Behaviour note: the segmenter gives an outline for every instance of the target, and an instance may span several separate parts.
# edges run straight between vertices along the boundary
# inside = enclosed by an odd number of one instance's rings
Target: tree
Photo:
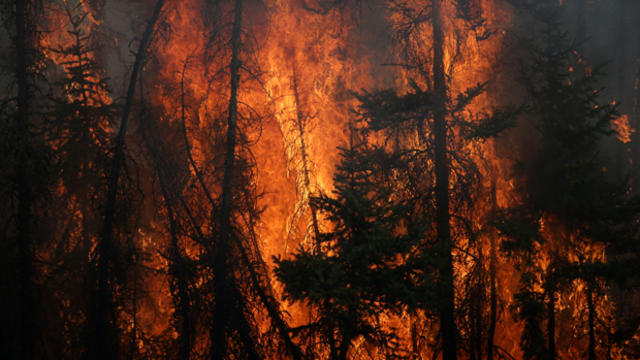
[[[33,131],[39,120],[36,109],[40,103],[36,97],[40,72],[36,65],[40,59],[41,53],[37,46],[39,35],[37,25],[41,12],[41,3],[35,1],[17,0],[6,2],[0,7],[10,43],[8,47],[11,79],[7,83],[7,96],[2,98],[1,103],[3,156],[2,185],[3,204],[2,215],[7,221],[2,236],[2,287],[9,290],[2,304],[2,319],[5,324],[16,324],[15,328],[2,329],[1,351],[11,358],[34,359],[42,349],[36,343],[40,335],[39,322],[43,308],[38,300],[39,285],[37,280],[38,268],[36,261],[36,251],[38,244],[37,232],[39,210],[38,203],[46,193],[46,184],[48,177],[48,149],[40,135]]]
[[[296,302],[305,302],[318,310],[318,320],[307,326],[319,333],[328,347],[330,359],[345,359],[354,342],[360,338],[387,351],[394,348],[394,334],[384,330],[379,322],[382,313],[397,314],[408,308],[415,308],[420,298],[428,296],[429,283],[424,276],[421,253],[419,249],[423,230],[423,222],[411,216],[411,209],[394,196],[393,184],[379,177],[385,166],[393,166],[394,159],[382,149],[371,148],[362,143],[353,144],[347,149],[341,149],[342,160],[334,176],[335,190],[332,197],[325,195],[312,198],[312,205],[331,223],[329,232],[319,232],[319,248],[307,249],[301,247],[291,259],[276,259],[276,275],[285,286],[286,298]]]
[[[62,72],[61,78],[53,80],[52,93],[46,112],[47,120],[43,127],[55,157],[55,174],[60,181],[60,189],[55,192],[54,206],[59,210],[50,213],[51,235],[44,249],[57,249],[53,251],[44,250],[42,254],[51,254],[46,258],[52,263],[61,264],[58,270],[47,272],[54,275],[45,282],[52,284],[46,290],[49,298],[57,300],[55,306],[65,310],[48,315],[52,318],[61,318],[58,327],[51,330],[67,344],[65,358],[83,350],[82,337],[88,335],[89,325],[83,322],[91,309],[83,295],[90,267],[87,261],[96,242],[99,229],[101,207],[95,206],[96,199],[107,191],[104,186],[111,124],[114,113],[111,98],[111,93],[104,75],[104,71],[96,60],[97,41],[87,11],[81,2],[68,1],[54,8],[65,16],[66,23],[59,36],[63,42],[44,49]]]
[[[521,345],[526,359],[555,359],[558,355],[556,316],[558,297],[578,281],[584,281],[588,316],[587,325],[588,342],[587,351],[590,359],[596,358],[597,341],[595,331],[597,313],[594,297],[602,293],[601,287],[606,273],[603,269],[614,265],[598,254],[598,248],[609,249],[616,244],[632,242],[637,213],[636,201],[624,194],[628,192],[628,184],[613,182],[606,171],[606,165],[600,153],[602,140],[612,134],[611,123],[618,116],[615,104],[602,104],[599,98],[601,91],[598,86],[600,68],[591,69],[576,54],[557,20],[555,5],[541,5],[533,12],[542,26],[537,38],[529,41],[526,64],[528,69],[523,72],[522,80],[530,100],[526,116],[533,123],[538,140],[534,154],[520,165],[523,182],[521,191],[523,199],[518,209],[513,209],[498,227],[509,240],[503,242],[503,249],[512,254],[520,271],[520,290],[516,296],[515,309],[525,324]],[[541,327],[546,321],[546,333]]]
[[[258,197],[254,179],[255,166],[249,138],[252,130],[261,125],[261,114],[242,100],[259,71],[251,62],[250,27],[243,21],[246,11],[243,1],[206,1],[201,8],[213,16],[206,18],[207,30],[205,37],[208,45],[199,56],[188,57],[183,66],[178,109],[166,109],[155,121],[160,121],[161,116],[171,119],[178,113],[177,121],[181,125],[185,149],[185,159],[192,171],[194,185],[184,189],[171,189],[171,183],[165,180],[165,208],[173,209],[178,201],[194,233],[199,250],[194,257],[199,282],[192,294],[195,304],[201,306],[202,316],[197,320],[206,332],[193,335],[195,340],[202,336],[207,345],[199,355],[215,359],[242,357],[253,359],[267,357],[270,352],[278,351],[295,359],[300,359],[300,352],[291,339],[290,330],[273,295],[268,271],[261,256],[255,229],[260,213],[256,205]],[[224,94],[224,100],[214,102],[209,93],[200,93],[189,86],[189,73],[196,71],[198,77],[205,76],[212,87]],[[205,116],[207,134],[202,136],[190,125],[200,121]],[[158,139],[152,153],[160,154],[159,149],[163,143],[169,144],[172,139]],[[159,176],[167,177],[169,170],[156,171]],[[206,112],[192,111],[205,103]],[[177,270],[174,256],[170,271]],[[186,279],[174,278],[175,286]],[[266,337],[264,324],[270,336]],[[177,211],[172,217],[179,219]],[[196,147],[201,153],[195,154]]]
[[[494,114],[488,114],[475,122],[469,114],[470,104],[486,90],[486,84],[482,83],[470,87],[456,95],[451,93],[451,77],[445,66],[445,51],[454,45],[447,42],[445,35],[446,26],[461,26],[479,42],[489,38],[492,32],[487,26],[478,5],[472,1],[449,1],[435,0],[426,5],[410,6],[405,2],[390,1],[391,7],[401,20],[397,22],[396,31],[407,63],[405,67],[410,86],[405,95],[393,95],[390,99],[378,98],[381,103],[375,116],[392,115],[385,123],[379,122],[377,131],[400,134],[411,134],[418,140],[418,144],[408,146],[424,164],[412,168],[419,171],[411,176],[429,179],[430,184],[420,184],[413,190],[422,197],[423,208],[432,210],[435,215],[435,228],[428,234],[435,237],[435,243],[428,240],[440,260],[438,269],[439,299],[437,304],[443,359],[449,360],[457,358],[459,329],[456,323],[456,311],[454,261],[454,249],[462,243],[462,237],[472,238],[470,215],[472,196],[470,189],[478,184],[479,174],[478,168],[465,145],[483,138],[490,138],[510,126],[513,110],[498,111]],[[445,12],[448,7],[454,10],[459,24],[452,25]],[[432,43],[425,51],[423,41],[430,36]],[[459,53],[450,53],[450,57],[455,60]],[[411,143],[408,137],[403,146]],[[480,339],[472,340],[480,345]],[[398,124],[391,124],[394,119]]]
[[[90,315],[92,329],[87,348],[87,356],[98,359],[109,359],[115,357],[118,351],[117,325],[115,321],[116,312],[113,304],[114,276],[115,246],[113,238],[114,228],[114,220],[119,181],[124,155],[124,146],[128,125],[129,117],[135,93],[135,89],[142,63],[156,23],[164,4],[164,0],[158,0],[140,41],[130,79],[119,129],[116,138],[112,165],[109,171],[104,220],[100,238],[97,245],[96,254],[93,258],[95,277],[92,281],[92,304],[93,308]]]

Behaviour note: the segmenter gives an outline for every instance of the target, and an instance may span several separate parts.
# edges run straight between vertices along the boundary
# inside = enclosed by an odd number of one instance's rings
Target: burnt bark
[[[587,292],[588,321],[588,334],[589,338],[588,351],[588,360],[596,360],[596,350],[595,327],[595,306],[593,296],[593,287],[591,283],[589,283],[586,288]]]
[[[174,301],[176,309],[174,316],[178,324],[178,338],[176,341],[179,348],[179,359],[188,360],[190,357],[192,337],[191,306],[187,280],[185,272],[186,266],[178,241],[176,217],[174,211],[174,205],[167,188],[167,184],[161,184],[165,205],[168,214],[171,242],[170,255],[172,260],[169,271],[173,279],[171,286],[171,292],[174,297]]]
[[[489,270],[489,298],[490,311],[489,318],[489,325],[487,337],[487,360],[493,360],[495,331],[497,322],[497,310],[496,271],[497,257],[496,240],[497,234],[493,233],[490,237]],[[494,178],[492,181],[491,197],[494,217],[497,212],[496,189],[496,182]]]
[[[299,348],[293,342],[290,335],[290,329],[280,314],[276,301],[272,294],[265,289],[267,285],[263,287],[265,282],[268,284],[268,280],[263,282],[261,278],[260,279],[259,272],[254,268],[259,265],[253,263],[244,248],[241,247],[241,254],[249,270],[249,274],[253,287],[262,303],[265,307],[273,325],[278,331],[284,343],[285,349],[294,360],[302,360],[302,354]],[[267,272],[265,264],[261,262],[260,267],[263,273]]]
[[[555,360],[557,357],[555,338],[556,327],[555,316],[556,294],[555,293],[555,282],[552,277],[553,270],[548,270],[549,272],[547,275],[547,283],[545,289],[546,296],[547,300],[547,332],[548,360]]]
[[[298,132],[298,136],[300,143],[300,149],[302,160],[304,185],[307,191],[311,194],[311,181],[309,161],[307,151],[307,147],[305,139],[305,121],[306,117],[302,110],[302,105],[300,99],[299,91],[297,79],[296,67],[294,63],[293,85],[294,97],[296,109],[296,124]],[[311,214],[312,226],[316,242],[315,241],[316,251],[320,251],[320,234],[318,222],[317,210],[313,204],[309,203],[310,210]]]
[[[17,106],[15,116],[15,123],[18,146],[15,172],[18,198],[16,223],[18,254],[18,290],[21,324],[18,325],[19,351],[21,359],[34,359],[34,345],[36,327],[34,314],[36,310],[35,303],[35,291],[33,261],[34,251],[31,231],[32,215],[32,201],[31,180],[28,175],[29,147],[29,117],[31,102],[29,71],[31,60],[29,54],[31,46],[29,36],[31,29],[29,9],[31,2],[24,0],[16,0],[14,4],[15,35],[14,39],[15,55],[15,74],[17,85]]]
[[[229,253],[232,227],[231,221],[233,206],[233,188],[232,183],[235,172],[236,140],[238,109],[238,92],[240,77],[241,62],[240,55],[242,43],[241,39],[242,19],[242,0],[235,0],[234,16],[231,39],[230,84],[230,95],[228,108],[226,152],[224,162],[224,170],[219,215],[219,230],[213,262],[215,302],[213,310],[213,325],[211,331],[211,360],[222,360],[226,354],[226,335],[231,319],[229,318],[232,300],[229,296],[230,292],[234,291],[231,278],[227,268],[227,260]]]
[[[112,165],[108,180],[107,196],[102,235],[97,245],[95,262],[96,280],[93,291],[93,309],[91,314],[93,330],[90,339],[88,356],[97,359],[113,359],[117,357],[118,351],[118,343],[114,320],[115,312],[113,301],[113,277],[114,245],[113,241],[114,223],[118,185],[124,154],[124,146],[129,118],[135,92],[136,83],[143,64],[146,50],[152,36],[154,26],[158,19],[165,0],[157,0],[151,17],[147,24],[139,45],[135,58],[124,106],[119,130],[115,141],[114,156]]]
[[[178,358],[182,360],[190,359],[193,335],[193,327],[191,319],[191,299],[189,291],[189,281],[187,277],[187,264],[182,253],[179,243],[179,228],[176,211],[176,204],[177,190],[175,186],[175,180],[162,162],[162,156],[158,151],[164,147],[154,130],[154,127],[148,124],[144,127],[149,130],[149,139],[145,139],[155,164],[156,172],[169,223],[169,234],[170,238],[169,257],[170,292],[173,298],[175,310],[173,315],[175,327],[178,334],[176,341],[178,348]]]
[[[447,131],[446,116],[447,88],[444,65],[444,35],[442,26],[442,0],[434,0],[432,7],[433,44],[433,81],[436,100],[434,115],[435,168],[436,184],[435,188],[436,206],[436,223],[438,243],[438,248],[442,262],[439,271],[438,294],[439,300],[440,334],[442,338],[443,352],[443,360],[456,360],[457,343],[457,332],[454,315],[455,305],[453,280],[454,282],[449,204],[449,163],[447,151]]]
[[[633,127],[636,131],[632,134],[631,140],[632,152],[632,158],[633,164],[638,164],[640,161],[640,45],[638,45],[639,52],[636,55],[636,64],[635,62],[636,70],[634,79],[633,100],[633,115],[631,123]],[[634,172],[634,183],[640,175]]]
[[[187,131],[186,122],[185,90],[184,87],[184,77],[188,64],[188,60],[185,60],[185,63],[183,67],[181,78],[181,123],[184,141],[186,149],[186,154],[188,158],[190,164],[193,169],[197,179],[201,186],[210,204],[215,207],[215,202],[204,180],[204,178],[193,157]]]

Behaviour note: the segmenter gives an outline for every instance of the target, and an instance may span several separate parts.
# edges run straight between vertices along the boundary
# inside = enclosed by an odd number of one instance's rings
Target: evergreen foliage
[[[518,315],[525,323],[521,344],[526,359],[547,359],[556,357],[555,296],[568,290],[580,280],[586,283],[584,296],[589,298],[590,346],[595,347],[594,331],[596,310],[592,305],[593,297],[601,295],[602,280],[609,279],[604,269],[615,264],[614,260],[592,255],[595,248],[606,248],[608,255],[615,244],[634,242],[637,237],[637,200],[628,196],[628,183],[614,181],[608,173],[600,150],[604,139],[612,134],[611,124],[618,116],[616,105],[601,102],[600,67],[592,68],[579,57],[555,18],[556,14],[547,10],[538,39],[528,41],[528,62],[522,78],[530,101],[526,106],[525,118],[532,122],[539,142],[531,158],[520,162],[519,169],[524,179],[522,193],[524,198],[519,208],[513,210],[499,222],[498,227],[505,237],[502,249],[515,256],[516,265],[520,271],[520,290],[516,296],[515,308]],[[541,328],[546,321],[546,334]]]
[[[393,335],[379,326],[380,316],[386,312],[397,314],[422,302],[425,297],[429,296],[430,286],[423,269],[420,245],[424,230],[424,224],[412,217],[410,207],[395,198],[392,185],[375,181],[381,165],[388,164],[389,155],[380,149],[373,149],[361,143],[346,149],[341,149],[342,160],[334,176],[336,190],[332,196],[323,195],[312,199],[313,204],[329,223],[330,230],[321,232],[321,249],[317,251],[300,248],[292,259],[277,259],[276,275],[285,285],[286,299],[308,303],[319,312],[319,320],[314,326],[318,327],[331,347],[331,359],[344,359],[352,343],[360,337],[381,347],[394,347]]]

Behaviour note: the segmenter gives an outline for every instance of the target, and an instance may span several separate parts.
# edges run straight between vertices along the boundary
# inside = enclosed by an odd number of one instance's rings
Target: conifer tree
[[[101,208],[96,207],[97,198],[106,191],[104,187],[110,129],[113,113],[110,90],[107,85],[103,70],[96,60],[96,39],[91,36],[89,15],[81,2],[69,1],[59,5],[56,10],[64,14],[67,26],[63,30],[71,41],[54,48],[45,49],[57,59],[62,71],[61,79],[56,79],[47,114],[48,120],[45,126],[48,139],[56,156],[56,170],[63,189],[57,193],[55,206],[61,210],[52,213],[52,235],[48,246],[67,250],[54,252],[57,256],[50,260],[64,265],[54,273],[61,277],[48,280],[54,286],[49,290],[51,298],[62,299],[55,305],[62,308],[61,317],[58,329],[53,329],[68,345],[66,357],[81,351],[83,336],[87,336],[88,325],[79,321],[88,315],[90,305],[83,296],[90,266],[87,260],[96,241],[99,228]]]
[[[524,196],[520,207],[513,210],[498,226],[507,239],[503,244],[503,249],[512,255],[520,272],[520,289],[516,297],[515,308],[519,317],[525,324],[521,345],[526,359],[555,359],[558,355],[558,327],[556,323],[558,298],[579,280],[585,283],[583,296],[587,298],[588,355],[590,359],[596,358],[597,341],[594,328],[597,315],[593,297],[602,294],[603,281],[607,278],[605,268],[617,265],[608,259],[592,255],[598,247],[610,249],[624,243],[633,242],[637,212],[636,200],[627,196],[628,184],[614,182],[608,174],[601,152],[603,139],[612,134],[611,123],[618,115],[615,104],[602,104],[600,98],[601,90],[598,86],[600,68],[591,69],[576,53],[557,19],[557,12],[553,5],[540,5],[532,11],[542,25],[537,38],[529,41],[528,68],[523,74],[522,80],[530,100],[525,118],[532,122],[539,140],[533,156],[520,164],[521,174],[524,178],[522,192]]]
[[[37,249],[41,242],[39,238],[40,222],[39,216],[44,212],[42,201],[49,190],[48,185],[50,164],[49,151],[40,132],[36,131],[41,121],[38,110],[42,103],[36,95],[43,83],[41,70],[37,65],[43,56],[38,44],[40,37],[39,21],[42,14],[42,5],[39,1],[15,0],[3,2],[0,6],[0,12],[6,32],[3,36],[7,43],[3,50],[8,51],[7,66],[2,73],[5,77],[2,82],[5,89],[0,97],[0,135],[2,164],[0,172],[0,194],[2,201],[0,213],[5,221],[0,240],[0,285],[6,294],[1,301],[0,321],[4,324],[14,324],[14,326],[3,326],[0,332],[0,352],[9,359],[36,359],[44,350],[36,340],[41,336],[42,304],[38,295],[39,291]]]
[[[324,195],[312,198],[313,206],[318,210],[318,214],[331,224],[328,231],[320,231],[319,249],[300,248],[292,259],[276,259],[276,275],[285,285],[286,298],[296,302],[306,303],[318,310],[318,321],[307,326],[317,330],[328,348],[330,359],[346,359],[352,345],[356,340],[363,339],[385,351],[394,348],[394,334],[384,330],[378,322],[382,313],[397,314],[403,310],[414,308],[424,297],[431,296],[429,284],[422,269],[422,254],[419,249],[425,223],[411,216],[412,208],[395,197],[392,183],[381,181],[380,173],[385,166],[393,166],[394,158],[382,150],[352,143],[348,149],[341,149],[342,159],[334,176],[335,190],[332,196]]]

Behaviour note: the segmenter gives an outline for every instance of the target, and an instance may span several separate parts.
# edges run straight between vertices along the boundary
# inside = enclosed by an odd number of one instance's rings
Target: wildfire
[[[331,227],[329,221],[317,215],[310,198],[334,191],[333,176],[340,159],[339,147],[347,146],[358,103],[353,94],[365,89],[393,87],[405,95],[417,87],[429,93],[434,89],[430,64],[435,36],[430,21],[410,19],[407,14],[430,13],[424,1],[414,0],[356,4],[287,0],[271,0],[249,5],[242,31],[241,71],[238,98],[239,149],[235,157],[246,180],[246,193],[258,194],[256,207],[242,203],[258,221],[235,215],[234,232],[250,228],[251,237],[267,269],[267,280],[289,327],[305,327],[316,314],[308,306],[281,301],[284,287],[273,277],[274,257],[287,258],[299,248],[312,249],[318,233]],[[501,65],[505,39],[514,20],[509,0],[470,1],[469,21],[462,20],[455,1],[443,1],[444,63],[449,107],[476,85],[485,90],[458,114],[447,116],[449,152],[468,156],[478,173],[461,166],[452,169],[450,191],[465,187],[465,177],[477,178],[466,203],[453,204],[458,216],[451,218],[457,321],[462,324],[459,334],[464,340],[473,336],[472,315],[488,323],[489,302],[493,301],[495,320],[492,342],[504,358],[522,358],[520,338],[524,327],[513,311],[520,284],[516,275],[526,270],[500,250],[503,238],[493,226],[498,214],[523,203],[514,169],[512,138],[468,140],[461,119],[477,125],[485,115],[510,101],[499,95],[508,86],[497,72]],[[225,139],[230,59],[229,39],[222,36],[231,26],[211,19],[231,19],[232,9],[222,2],[187,0],[168,2],[140,81],[140,108],[158,119],[149,135],[142,120],[135,125],[136,140],[167,136],[175,146],[176,159],[167,158],[172,149],[162,148],[156,157],[177,163],[175,174],[167,175],[174,187],[176,207],[193,211],[179,220],[177,243],[185,261],[195,266],[192,294],[211,285],[199,259],[218,229],[206,221],[215,217],[222,190],[223,148]],[[119,308],[119,323],[128,335],[133,333],[132,347],[143,353],[151,353],[154,344],[179,338],[171,319],[178,310],[171,292],[167,208],[156,211],[146,210],[138,219],[136,231],[126,235],[133,248],[151,255],[136,260],[142,270],[134,273],[136,290],[152,295]],[[105,62],[93,48],[92,37],[108,26],[87,0],[53,2],[45,15],[48,29],[39,41],[46,58],[69,82],[66,95],[69,102],[86,100],[89,106],[110,108],[116,102],[105,84],[108,78],[121,75],[115,65],[87,76],[85,83],[73,83],[78,67]],[[584,327],[589,312],[614,323],[615,306],[599,281],[574,280],[555,300],[558,320],[574,319],[571,326],[558,325],[557,336],[561,345],[560,358],[583,358],[587,346]],[[605,247],[594,244],[585,248],[567,250],[580,234],[568,230],[555,216],[545,213],[536,223],[547,242],[535,249],[539,256],[529,265],[539,270],[532,291],[545,297],[544,274],[550,273],[558,252],[571,266],[608,261]],[[429,313],[397,315],[379,314],[382,327],[400,334],[399,342],[407,348],[420,345],[421,356],[439,357],[438,326]],[[635,131],[626,115],[615,118],[611,124],[618,140],[627,145]],[[155,177],[158,170],[143,155],[133,157],[143,176]],[[415,133],[395,141],[412,144],[425,153],[432,150]],[[210,344],[204,335],[194,335],[193,354],[203,355]],[[482,286],[479,314],[471,314],[472,300],[465,295]],[[352,358],[368,358],[366,341],[358,339]],[[114,125],[105,121],[93,127],[112,135]],[[142,192],[159,193],[155,181],[140,186]],[[261,332],[268,333],[265,314],[256,314]],[[370,35],[373,20],[376,28],[385,27],[386,36]],[[194,332],[206,333],[203,319],[195,319]],[[139,202],[149,209],[160,206],[147,197]],[[92,236],[85,257],[95,252],[96,240]],[[87,216],[80,210],[74,212],[78,224]],[[145,154],[150,151],[139,144],[127,144]],[[71,230],[69,236],[81,238],[81,230]],[[239,203],[249,195],[233,194]],[[74,206],[80,207],[82,201],[72,196]],[[206,309],[210,302],[192,304]],[[70,186],[61,183],[60,194]]]

